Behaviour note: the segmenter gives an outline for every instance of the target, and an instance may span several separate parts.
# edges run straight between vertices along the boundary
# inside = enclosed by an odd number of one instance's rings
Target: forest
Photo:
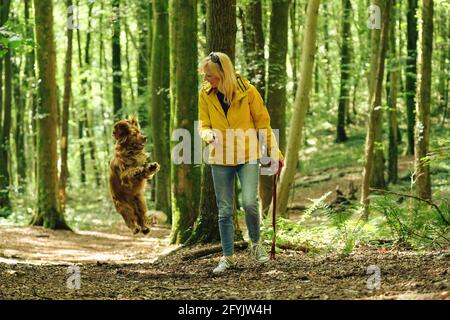
[[[184,299],[326,300],[330,299],[407,300],[450,299],[450,135],[449,116],[450,58],[450,2],[441,0],[0,0],[0,300],[33,299],[133,299],[157,300]],[[206,79],[198,64],[212,52],[228,54],[238,74],[257,89],[270,116],[271,126],[278,131],[278,145],[285,158],[281,175],[260,175],[258,187],[261,221],[261,243],[273,259],[259,267],[251,259],[242,188],[239,180],[234,181],[234,242],[238,267],[218,277],[211,272],[222,256],[217,205],[211,164],[200,161],[180,161],[179,144],[187,135],[194,155],[207,147],[198,139],[199,93]],[[145,219],[152,225],[148,234],[133,234],[116,209],[110,189],[111,161],[117,152],[115,123],[124,119],[138,120],[150,161],[159,163],[159,171],[147,181],[143,202],[148,208]]]

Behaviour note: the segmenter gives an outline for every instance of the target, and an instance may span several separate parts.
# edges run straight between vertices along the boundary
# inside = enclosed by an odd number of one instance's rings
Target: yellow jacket
[[[279,148],[270,124],[270,116],[258,91],[249,81],[241,79],[238,75],[238,81],[239,89],[235,94],[226,115],[216,95],[216,89],[212,88],[208,82],[204,82],[199,93],[199,134],[203,140],[208,141],[213,133],[215,140],[209,146],[209,164],[228,165],[233,166],[251,161],[261,159],[260,139],[266,140],[267,155],[276,160],[282,160],[283,156]]]

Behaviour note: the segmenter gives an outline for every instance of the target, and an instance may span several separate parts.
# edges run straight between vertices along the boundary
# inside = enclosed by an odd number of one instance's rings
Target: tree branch
[[[438,206],[430,200],[421,198],[419,197],[401,193],[390,191],[379,189],[374,188],[370,188],[371,191],[390,194],[407,197],[415,199],[426,203],[436,209],[436,210],[447,225],[450,225],[450,223],[446,218]]]

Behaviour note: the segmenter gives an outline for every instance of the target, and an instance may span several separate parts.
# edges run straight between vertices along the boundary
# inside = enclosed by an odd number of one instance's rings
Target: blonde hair
[[[230,58],[225,53],[219,52],[213,52],[203,59],[199,65],[199,73],[205,73],[207,72],[214,76],[218,77],[220,80],[217,89],[224,94],[224,98],[226,103],[231,104],[234,92],[238,90],[238,85],[236,77],[235,70]],[[213,62],[211,58],[211,54],[217,55],[219,59],[219,62]]]

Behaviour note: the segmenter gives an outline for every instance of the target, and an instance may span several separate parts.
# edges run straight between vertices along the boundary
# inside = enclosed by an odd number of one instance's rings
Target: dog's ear
[[[130,120],[131,124],[137,127],[139,127],[139,123],[137,117],[134,115],[133,115],[129,117],[129,122]]]
[[[113,136],[114,136],[116,140],[118,140],[126,136],[130,133],[130,129],[128,124],[126,122],[120,121],[114,125],[113,132]]]

